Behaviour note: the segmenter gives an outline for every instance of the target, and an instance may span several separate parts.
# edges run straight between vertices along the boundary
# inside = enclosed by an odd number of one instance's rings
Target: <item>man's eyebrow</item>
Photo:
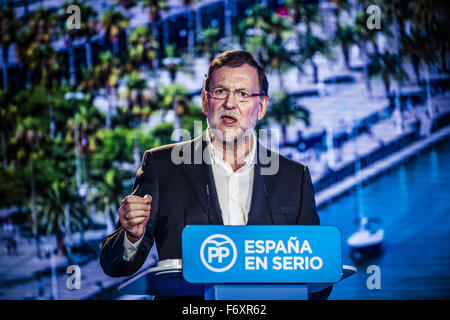
[[[219,85],[221,84],[215,86],[212,88],[221,88],[225,89],[230,90],[229,88],[223,85]],[[244,87],[242,88],[237,88],[234,90],[241,90],[250,91],[250,89]]]

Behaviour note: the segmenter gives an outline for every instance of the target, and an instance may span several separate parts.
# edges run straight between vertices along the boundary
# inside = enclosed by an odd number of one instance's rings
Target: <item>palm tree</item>
[[[139,71],[142,66],[146,67],[146,68],[151,70],[153,69],[153,65],[157,58],[157,53],[159,45],[154,36],[152,30],[149,26],[145,25],[146,26],[140,26],[134,29],[131,33],[128,40],[129,44],[129,57],[132,71]]]
[[[260,5],[255,5],[249,9],[247,17],[240,22],[238,28],[241,47],[246,48],[249,41],[256,40],[253,42],[263,42],[257,38],[263,38],[269,35],[273,37],[280,38],[284,37],[287,33],[289,35],[293,29],[292,23],[283,16],[281,16],[276,13],[269,10],[264,6]]]
[[[137,0],[115,0],[116,3],[118,3],[123,6],[127,10],[137,5]]]
[[[136,123],[140,122],[139,119],[147,118],[150,114],[151,110],[151,100],[154,96],[153,92],[148,88],[147,82],[142,76],[139,72],[133,72],[128,75],[127,82],[127,91],[126,95],[128,103],[129,111],[136,117]]]
[[[17,151],[16,160],[23,162],[28,166],[30,181],[30,198],[31,218],[32,232],[35,239],[36,240],[37,252],[38,257],[41,257],[40,241],[39,237],[36,204],[36,183],[35,162],[44,155],[39,151],[39,144],[44,138],[43,128],[46,128],[38,117],[27,116],[26,117],[18,119],[15,135],[11,141],[17,146]]]
[[[356,14],[355,18],[354,29],[355,36],[357,40],[357,44],[359,48],[361,53],[364,57],[365,61],[364,65],[364,69],[366,78],[366,87],[369,93],[369,96],[372,97],[372,89],[370,81],[369,67],[370,61],[370,55],[368,45],[368,43],[372,43],[373,47],[374,54],[376,55],[379,53],[377,43],[377,36],[378,30],[369,30],[366,24],[368,17],[368,13],[361,11]]]
[[[450,9],[447,2],[444,0],[431,1],[421,0],[417,0],[412,7],[412,15],[409,17],[412,23],[418,28],[423,28],[426,34],[426,47],[432,48],[431,52],[436,52],[436,59],[439,55],[439,59],[441,64],[441,72],[446,73],[448,72],[448,57],[450,49],[450,24],[448,17],[450,14]]]
[[[129,23],[124,14],[118,9],[110,8],[104,12],[102,19],[102,26],[106,29],[105,36],[109,43],[112,44],[112,51],[116,58],[119,54],[119,37],[126,27],[128,27]]]
[[[168,70],[170,78],[172,83],[174,83],[176,79],[176,76],[179,71],[183,71],[183,72],[192,74],[191,66],[187,58],[183,59],[180,51],[175,44],[165,45],[164,52],[164,57],[162,61],[162,68]]]
[[[121,201],[125,195],[129,194],[129,191],[124,187],[123,182],[127,175],[122,171],[116,168],[109,168],[107,171],[102,173],[95,181],[95,189],[90,200],[91,203],[99,210],[104,213],[106,218],[110,221],[111,225],[115,226],[117,222],[117,211]]]
[[[289,42],[291,41],[292,25],[289,20],[273,12],[269,14],[266,8],[257,4],[251,8],[250,15],[240,24],[240,29],[245,35],[244,47],[254,55],[262,66],[269,71],[276,72],[279,77],[279,86],[284,91],[283,74],[292,67],[301,68],[303,61],[297,56],[293,50],[289,49]]]
[[[336,34],[335,37],[335,42],[339,45],[341,46],[344,59],[344,62],[347,69],[350,69],[350,52],[352,45],[357,43],[355,32],[352,26],[350,25],[344,24],[340,24],[337,28]]]
[[[96,11],[89,4],[75,0],[66,1],[61,8],[61,13],[59,17],[59,21],[60,33],[66,36],[66,44],[68,49],[70,81],[72,86],[76,84],[75,61],[73,47],[73,42],[78,38],[86,38],[85,44],[86,62],[87,69],[92,69],[92,52],[91,41],[92,37],[98,33],[99,29],[99,24]],[[67,13],[67,8],[72,5],[77,5],[80,9],[81,14],[80,19],[80,29],[70,29],[66,27]]]
[[[16,32],[21,26],[21,21],[15,17],[14,10],[10,7],[6,7],[2,6],[0,9],[0,58],[0,62],[2,66],[3,82],[3,88],[6,89],[8,88],[8,73],[7,69],[8,61],[8,50],[11,44],[16,43]]]
[[[415,74],[416,80],[417,85],[420,85],[420,66],[423,62],[428,66],[438,63],[438,58],[435,51],[431,46],[427,35],[422,28],[414,26],[410,28],[410,33],[405,35],[402,47],[402,54],[409,59],[412,65]]]
[[[143,7],[148,8],[149,8],[149,13],[150,23],[154,23],[158,21],[161,18],[160,13],[161,10],[168,10],[167,0],[140,0],[140,3],[141,1]]]
[[[245,47],[247,37],[251,37],[257,35],[259,35],[265,32],[270,32],[270,21],[272,13],[265,7],[261,5],[255,5],[247,10],[248,16],[244,19],[239,22],[238,30],[239,36],[239,41],[242,47]]]
[[[8,148],[8,142],[13,131],[17,117],[18,109],[16,105],[10,100],[10,96],[6,90],[0,90],[0,124],[1,140],[2,148],[3,168],[7,169],[8,163],[8,156],[7,152]]]
[[[339,28],[340,22],[340,17],[341,13],[345,11],[349,11],[351,7],[350,1],[348,0],[330,0],[331,2],[335,4],[335,8],[333,9],[335,17],[336,32]]]
[[[311,23],[321,23],[321,17],[319,13],[319,7],[318,2],[309,0],[287,0],[283,3],[290,13],[292,17],[294,25],[301,23],[305,23],[307,30],[311,30]]]
[[[376,76],[380,76],[384,84],[386,96],[389,100],[390,94],[391,83],[393,79],[401,83],[408,79],[408,75],[403,68],[400,56],[396,54],[392,54],[388,52],[378,55],[372,55],[371,63],[369,67],[369,72],[371,77]]]
[[[45,231],[47,235],[56,234],[57,242],[57,252],[61,255],[67,253],[64,247],[64,237],[65,233],[70,233],[74,231],[83,231],[88,223],[89,219],[84,208],[80,205],[81,201],[75,192],[71,191],[67,181],[62,181],[54,180],[42,193],[37,199],[37,215],[38,223]],[[65,229],[70,225],[70,230]]]
[[[293,122],[297,120],[302,120],[308,127],[310,123],[309,119],[310,113],[306,108],[299,106],[295,106],[292,102],[289,96],[286,92],[282,91],[274,93],[274,99],[270,103],[267,118],[273,120],[281,126],[282,134],[282,142],[284,146],[287,144],[287,126],[292,125]]]
[[[67,16],[66,12],[68,7],[75,5],[79,6],[82,4],[77,1],[66,1],[61,8],[61,13],[58,17],[59,30],[61,35],[65,36],[65,42],[68,54],[69,79],[70,86],[74,87],[77,81],[76,81],[75,58],[73,44],[77,37],[81,37],[81,33],[76,29],[69,29],[66,24]],[[83,25],[80,30],[84,30],[85,26]],[[83,14],[80,16],[83,17]]]
[[[57,16],[49,9],[39,8],[33,15],[27,25],[19,31],[17,41],[17,55],[21,64],[27,69],[27,81],[31,82],[30,76],[31,74],[36,81],[40,81],[45,87],[50,88],[54,85],[54,82],[59,80],[59,75],[58,73],[60,68],[55,51],[52,46],[52,42],[58,31],[56,27],[57,23]]]
[[[108,109],[106,113],[105,124],[107,128],[111,128],[111,116],[113,105],[113,100],[116,94],[116,90],[121,72],[119,65],[119,60],[109,51],[103,51],[99,56],[100,63],[96,65],[94,71],[92,75],[95,80],[89,85],[91,85],[97,88],[105,88],[107,93],[109,103],[108,105]]]
[[[176,83],[166,86],[161,86],[159,89],[159,97],[161,107],[165,110],[173,109],[175,118],[174,125],[174,130],[181,129],[182,127],[182,117],[188,112],[187,101],[187,93],[188,93],[186,88]]]
[[[204,54],[209,62],[213,60],[216,54],[222,49],[220,43],[221,36],[219,28],[215,27],[209,27],[201,30],[203,31],[199,36],[197,43],[197,54]]]
[[[314,83],[318,83],[319,79],[318,72],[318,67],[314,59],[319,53],[327,57],[331,57],[332,55],[330,45],[328,41],[312,35],[313,34],[306,34],[304,35],[300,34],[300,38],[298,39],[300,51],[299,52],[305,61],[309,61],[313,69],[313,79]]]
[[[279,82],[279,86],[280,90],[284,90],[284,85],[283,76],[289,69],[293,68],[302,69],[303,61],[302,57],[297,55],[293,50],[287,49],[287,44],[290,39],[284,39],[280,37],[273,38],[269,36],[264,38],[264,49],[260,57],[260,62],[263,67],[269,72],[276,72],[278,76]]]
[[[75,102],[76,107],[74,111],[74,117],[69,119],[67,125],[68,129],[69,129],[67,133],[77,138],[74,141],[75,147],[81,156],[82,170],[81,170],[85,183],[88,181],[87,174],[88,171],[86,167],[87,159],[93,151],[93,147],[92,138],[100,127],[103,118],[97,108],[96,108],[87,100],[82,99]]]

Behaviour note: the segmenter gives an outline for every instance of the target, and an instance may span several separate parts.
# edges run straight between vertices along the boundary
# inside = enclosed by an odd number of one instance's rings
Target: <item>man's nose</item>
[[[232,91],[230,91],[224,102],[224,107],[227,109],[233,109],[238,107],[238,103],[236,99],[235,93]]]

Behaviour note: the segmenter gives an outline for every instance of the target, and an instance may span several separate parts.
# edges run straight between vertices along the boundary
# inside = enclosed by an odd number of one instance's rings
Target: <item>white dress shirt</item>
[[[211,141],[210,130],[208,129],[206,133],[207,144],[210,152],[212,169],[220,207],[222,212],[222,217],[224,225],[243,225],[247,224],[251,201],[253,182],[255,154],[256,154],[256,138],[253,132],[251,139],[251,146],[250,153],[243,159],[244,165],[235,172],[229,163],[223,160],[223,154],[215,147]]]
[[[222,212],[222,217],[224,225],[246,225],[248,220],[248,216],[250,209],[252,194],[254,169],[256,150],[256,136],[252,132],[250,152],[243,160],[246,164],[234,172],[229,163],[223,160],[223,154],[212,144],[211,140],[210,129],[206,130],[206,140],[211,160],[211,164],[220,207]],[[130,261],[136,252],[138,247],[141,242],[143,237],[133,244],[127,238],[124,234],[124,249],[123,260]]]

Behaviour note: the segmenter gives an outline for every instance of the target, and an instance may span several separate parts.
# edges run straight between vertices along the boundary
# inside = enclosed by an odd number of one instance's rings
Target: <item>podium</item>
[[[256,283],[252,284],[207,284],[189,283],[183,278],[182,263],[182,259],[171,259],[159,261],[156,266],[142,272],[121,285],[118,290],[123,294],[132,294],[137,297],[142,296],[166,296],[170,297],[181,296],[202,296],[207,300],[307,300],[309,293],[319,292],[336,283],[294,284],[260,284]],[[343,280],[356,273],[356,268],[352,266],[342,265],[342,277],[338,282]]]
[[[217,226],[191,226],[190,233],[194,234],[194,238],[198,237],[202,243],[191,242],[185,237],[190,237],[189,233],[183,235],[183,256],[186,260],[178,259],[171,259],[159,261],[156,266],[144,271],[127,281],[119,287],[119,293],[135,294],[164,297],[191,296],[202,297],[206,300],[307,300],[310,294],[322,291],[356,273],[356,268],[352,266],[342,265],[342,239],[329,238],[335,245],[331,245],[325,240],[322,248],[331,248],[332,254],[323,250],[312,235],[318,235],[316,239],[321,239],[331,231],[319,226],[296,226],[295,229],[278,228],[283,234],[288,230],[294,230],[300,235],[310,239],[311,245],[306,252],[321,255],[324,261],[321,266],[323,270],[319,270],[318,264],[310,263],[314,270],[272,270],[268,267],[264,270],[251,270],[246,273],[242,270],[243,266],[240,262],[244,257],[243,247],[239,247],[239,241],[233,232],[246,235],[246,239],[250,239],[253,227],[259,235],[266,228],[272,228],[271,231],[276,231],[277,226],[239,227]],[[239,270],[234,274],[231,267],[215,268],[209,266],[209,270],[201,270],[196,263],[206,264],[214,259],[205,259],[202,252],[208,252],[220,260],[220,252],[226,257],[221,260],[222,266],[232,265]],[[216,249],[226,246],[226,241],[211,241],[211,237],[219,236],[232,240],[234,248],[238,253],[233,258],[229,251]],[[214,243],[213,249],[208,251],[204,244],[206,240]],[[250,245],[245,242],[245,252],[257,252],[249,250]],[[245,268],[252,266],[246,259]],[[274,256],[272,260],[276,261],[279,256]],[[245,233],[237,228],[245,228]],[[320,281],[325,278],[331,281]],[[284,264],[290,267],[294,264]],[[208,275],[209,271],[213,276]],[[231,276],[227,276],[228,271]]]

